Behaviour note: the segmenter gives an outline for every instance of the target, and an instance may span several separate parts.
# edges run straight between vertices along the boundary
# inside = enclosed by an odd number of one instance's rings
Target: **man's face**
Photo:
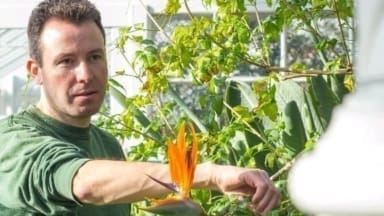
[[[77,25],[58,19],[53,19],[48,21],[45,25],[41,35],[40,47],[42,59],[42,64],[39,68],[36,78],[42,86],[43,90],[42,100],[39,105],[44,112],[58,119],[71,124],[83,123],[90,120],[91,115],[97,113],[102,103],[105,94],[107,77],[107,64],[105,51],[104,40],[101,32],[93,21],[88,21],[81,24]]]

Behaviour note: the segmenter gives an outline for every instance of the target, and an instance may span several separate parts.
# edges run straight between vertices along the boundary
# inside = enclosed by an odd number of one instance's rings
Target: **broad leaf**
[[[312,94],[314,98],[315,108],[321,120],[323,126],[326,127],[330,121],[333,109],[338,103],[335,95],[328,84],[326,82],[322,76],[318,76],[310,79]]]
[[[190,199],[181,200],[179,199],[167,199],[165,200],[158,201],[155,205],[154,205],[150,207],[144,208],[141,209],[143,210],[157,214],[161,215],[176,216],[181,216],[179,215],[188,216],[205,216],[206,214],[199,204],[198,204]]]

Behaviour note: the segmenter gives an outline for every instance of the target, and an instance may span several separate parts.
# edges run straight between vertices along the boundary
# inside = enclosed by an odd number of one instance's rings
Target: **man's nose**
[[[78,66],[76,73],[77,79],[78,82],[82,82],[86,83],[93,79],[93,72],[89,64],[85,62],[81,62]]]

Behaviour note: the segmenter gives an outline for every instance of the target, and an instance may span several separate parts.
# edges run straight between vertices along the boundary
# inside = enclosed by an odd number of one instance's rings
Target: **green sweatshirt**
[[[84,205],[78,202],[73,196],[71,186],[73,177],[80,166],[90,159],[111,159],[124,160],[124,155],[118,141],[109,134],[92,125],[88,128],[79,128],[64,124],[41,113],[34,105],[24,111],[4,119],[0,120],[0,216],[54,215],[79,215],[96,216],[107,215],[118,216],[122,215],[128,216],[130,211],[130,204],[104,206]]]

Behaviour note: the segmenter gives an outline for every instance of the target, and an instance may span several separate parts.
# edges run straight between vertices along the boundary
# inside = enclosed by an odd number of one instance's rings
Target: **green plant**
[[[287,172],[296,159],[304,152],[310,150],[327,127],[334,107],[342,102],[343,96],[353,90],[354,84],[351,52],[353,44],[346,36],[355,30],[350,21],[353,17],[353,0],[295,0],[265,1],[274,11],[263,19],[259,18],[256,1],[248,0],[201,0],[208,7],[215,5],[217,9],[213,17],[196,16],[189,10],[187,1],[169,0],[164,12],[170,17],[176,14],[182,5],[187,8],[189,19],[188,24],[177,26],[168,34],[160,24],[152,17],[154,24],[167,40],[161,45],[152,40],[135,35],[135,31],[146,31],[140,25],[122,28],[117,47],[124,53],[124,48],[127,42],[135,42],[139,47],[133,60],[127,61],[142,83],[141,93],[129,98],[124,95],[123,87],[118,82],[111,78],[109,87],[110,93],[125,107],[125,111],[119,115],[111,116],[105,115],[98,122],[120,138],[140,138],[141,142],[127,152],[127,160],[152,160],[165,161],[166,139],[175,136],[172,128],[187,119],[193,122],[198,130],[201,152],[201,161],[211,161],[219,163],[261,168],[267,170],[271,177],[283,193],[282,203],[269,215],[305,215],[293,206],[286,191]],[[194,195],[210,215],[254,215],[248,209],[246,199],[242,201],[214,192],[197,190],[193,191]],[[280,33],[286,28],[295,33],[306,32],[305,36],[291,38],[292,45],[298,46],[288,52],[293,58],[285,68],[276,64],[276,46]],[[171,78],[175,77],[191,78],[192,82],[191,88],[196,88],[193,99],[182,97]],[[231,78],[237,70],[253,70],[266,75],[254,82],[241,82]],[[326,25],[332,25],[331,31],[323,32]],[[124,75],[124,71],[120,71],[117,75]],[[143,215],[142,211],[134,213],[138,215]],[[301,51],[310,52],[304,55]]]

